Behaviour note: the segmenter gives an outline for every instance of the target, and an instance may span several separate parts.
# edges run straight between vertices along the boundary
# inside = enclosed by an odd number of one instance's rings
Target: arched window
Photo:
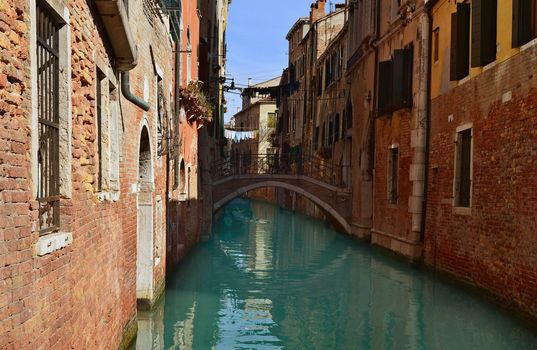
[[[185,166],[184,161],[185,160],[181,159],[179,170],[180,184],[180,190],[181,194],[184,194],[186,192],[186,188],[185,186],[186,182],[185,175]]]
[[[190,34],[190,29],[188,25],[187,30],[187,35],[186,33],[187,39],[186,45],[187,55],[187,79],[187,83],[190,83],[192,80],[192,69],[191,54],[192,48]]]
[[[187,189],[187,206],[190,206],[191,191],[192,183],[191,168],[189,167],[188,169],[187,184],[186,183]]]

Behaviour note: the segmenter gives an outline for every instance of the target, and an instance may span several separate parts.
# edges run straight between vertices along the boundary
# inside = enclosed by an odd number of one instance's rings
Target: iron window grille
[[[389,154],[389,168],[388,191],[388,199],[391,204],[396,204],[398,197],[398,177],[399,155],[399,148],[391,148]]]
[[[60,127],[59,106],[59,31],[63,25],[49,9],[39,2],[36,7],[37,49],[37,80],[38,102],[38,159],[37,200],[39,204],[39,231],[41,235],[57,231],[60,225],[60,191],[59,174],[60,170],[59,157],[59,133]]]

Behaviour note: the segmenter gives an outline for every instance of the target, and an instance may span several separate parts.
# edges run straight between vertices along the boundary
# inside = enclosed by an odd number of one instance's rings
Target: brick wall
[[[527,68],[537,65],[537,47],[533,47],[485,71],[475,78],[463,83],[432,101],[431,132],[425,247],[425,263],[479,287],[488,290],[505,301],[504,305],[515,306],[537,317],[537,237],[534,232],[537,222],[537,179],[536,175],[537,135],[537,81],[533,71]],[[457,212],[453,207],[453,189],[456,127],[469,123],[473,123],[473,182],[471,210],[464,213]]]
[[[408,199],[412,192],[412,185],[409,179],[410,165],[412,161],[412,150],[410,146],[410,134],[411,114],[405,110],[394,113],[391,117],[376,119],[375,171],[373,229],[408,240],[412,228],[411,217],[408,211]],[[397,146],[399,154],[398,164],[397,199],[393,204],[388,199],[388,170],[390,146]],[[381,244],[381,245],[390,247],[390,243]]]
[[[37,204],[32,190],[31,143],[31,94],[32,90],[29,29],[32,23],[29,1],[0,0],[0,188],[2,192],[0,199],[0,349],[44,349],[61,348],[84,349],[115,349],[136,316],[137,194],[131,190],[138,181],[138,162],[140,131],[143,118],[149,128],[155,180],[152,198],[154,205],[158,196],[162,199],[164,213],[166,204],[165,177],[166,156],[156,157],[156,79],[149,49],[151,43],[157,64],[163,70],[164,86],[171,87],[171,48],[164,25],[158,22],[151,24],[142,10],[142,1],[130,9],[131,28],[139,51],[139,64],[131,73],[131,88],[135,94],[147,99],[152,108],[146,114],[119,95],[121,107],[120,124],[121,154],[119,199],[115,200],[97,192],[96,181],[98,167],[95,100],[97,59],[110,67],[118,85],[120,76],[113,69],[113,59],[103,31],[92,19],[96,14],[86,1],[68,1],[71,52],[72,108],[72,137],[69,141],[72,147],[71,182],[72,194],[61,199],[61,228],[71,233],[73,241],[66,247],[43,256],[37,256],[35,247],[39,240]],[[157,245],[165,238],[155,236],[155,258],[161,258],[154,271],[154,283],[157,287],[163,283],[165,259]],[[154,234],[165,232],[164,220],[153,219],[153,223],[162,222],[162,227],[153,227]],[[52,0],[61,5],[62,1]]]

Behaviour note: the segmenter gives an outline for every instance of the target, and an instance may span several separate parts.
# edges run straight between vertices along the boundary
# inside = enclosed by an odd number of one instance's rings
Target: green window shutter
[[[450,80],[460,80],[469,74],[469,61],[470,55],[469,51],[470,29],[470,4],[457,4],[457,13],[452,14],[451,48],[450,76]]]
[[[457,22],[458,24],[457,17],[457,11],[451,15],[451,32],[450,55],[450,80],[453,81],[458,80],[457,67]]]
[[[392,69],[393,73],[392,84],[392,109],[397,110],[403,108],[412,108],[412,98],[413,56],[413,45],[411,44],[402,50],[395,50],[394,52]]]
[[[472,58],[471,56],[472,67],[477,67],[485,65],[492,62],[496,59],[496,45],[497,23],[497,0],[472,0]]]
[[[377,115],[379,117],[388,114],[392,112],[392,60],[386,61],[379,62],[378,94],[378,98]]]
[[[392,62],[392,69],[393,73],[392,82],[392,109],[397,110],[403,107],[404,93],[404,82],[405,56],[405,50],[394,50]]]
[[[534,36],[532,32],[532,0],[513,0],[513,12],[512,17],[513,21],[512,30],[512,47],[518,47],[523,45],[532,40]]]

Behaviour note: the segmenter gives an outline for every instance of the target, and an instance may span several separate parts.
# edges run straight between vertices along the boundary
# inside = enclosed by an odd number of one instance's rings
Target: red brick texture
[[[537,312],[537,217],[537,77],[532,69],[537,63],[537,48],[533,47],[490,69],[432,101],[431,133],[425,247],[425,261],[429,265],[449,273],[472,284],[490,291],[512,306],[517,307],[536,317]],[[456,126],[473,122],[473,183],[471,213],[467,215],[459,215],[453,211],[453,187]],[[512,93],[511,99],[504,93]]]
[[[139,50],[138,66],[131,72],[131,89],[139,96],[144,96],[144,80],[148,84],[150,111],[145,113],[121,96],[121,129],[120,196],[118,201],[100,199],[96,189],[98,162],[96,139],[95,86],[96,66],[93,56],[113,68],[113,61],[103,29],[92,19],[95,14],[87,1],[66,1],[70,16],[72,87],[72,197],[61,199],[61,228],[72,233],[73,242],[65,248],[41,257],[37,256],[34,249],[39,237],[37,229],[37,204],[32,193],[31,158],[31,93],[29,28],[31,23],[29,1],[13,0],[0,0],[0,278],[0,349],[114,349],[119,347],[126,326],[136,317],[137,194],[132,192],[132,185],[137,183],[141,118],[146,118],[150,133],[152,154],[154,158],[154,178],[153,204],[160,195],[165,213],[166,195],[165,183],[166,157],[156,157],[156,80],[148,44],[153,47],[156,62],[164,72],[164,86],[169,87],[172,69],[171,48],[164,24],[157,22],[153,28],[143,12],[141,2],[129,12],[134,38]],[[165,268],[164,255],[154,271],[155,286],[163,283]],[[154,233],[165,232],[165,220],[152,220],[164,224],[161,228],[154,227]],[[114,73],[119,84],[119,75]]]
[[[376,119],[375,156],[374,209],[373,220],[373,229],[382,231],[392,235],[406,239],[410,239],[409,234],[412,228],[411,215],[408,208],[408,202],[409,198],[412,193],[412,184],[409,179],[410,165],[412,162],[412,151],[410,141],[410,132],[411,116],[409,112],[401,110],[388,117]],[[397,145],[399,151],[398,172],[398,184],[397,199],[396,203],[391,203],[388,199],[388,162],[390,147],[392,145]]]

